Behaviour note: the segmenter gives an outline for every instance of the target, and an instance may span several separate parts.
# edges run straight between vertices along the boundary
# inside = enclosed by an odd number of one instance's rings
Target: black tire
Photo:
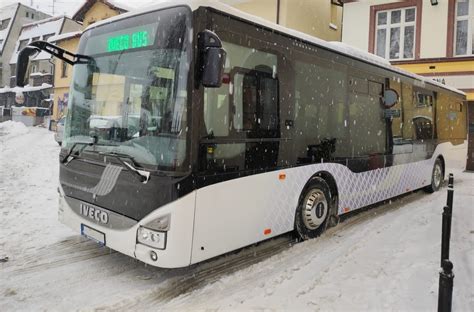
[[[438,157],[438,160],[437,158],[433,167],[431,180],[431,184],[425,187],[424,190],[428,193],[433,193],[439,190],[444,180],[444,168],[441,160]]]
[[[298,237],[304,240],[314,238],[322,234],[326,228],[330,213],[332,211],[331,204],[332,203],[330,189],[325,180],[319,177],[314,177],[307,185],[302,192],[295,215],[295,230]]]

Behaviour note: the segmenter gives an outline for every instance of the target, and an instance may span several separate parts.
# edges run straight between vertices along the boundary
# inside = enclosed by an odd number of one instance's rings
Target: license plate
[[[88,225],[81,224],[81,235],[82,235],[104,246],[105,246],[105,234],[87,226]]]

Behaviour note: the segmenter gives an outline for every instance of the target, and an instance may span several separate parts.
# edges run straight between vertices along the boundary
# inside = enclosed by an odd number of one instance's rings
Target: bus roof
[[[465,93],[453,87],[448,86],[426,77],[421,76],[391,65],[389,61],[381,57],[340,42],[329,42],[324,40],[274,23],[259,17],[244,12],[223,3],[217,0],[165,0],[152,5],[148,5],[145,7],[104,20],[91,25],[84,31],[97,27],[101,25],[157,10],[165,8],[181,6],[188,6],[193,12],[201,7],[207,7],[238,17],[251,23],[260,25],[308,42],[335,52],[391,71],[418,80],[422,88],[426,83],[445,89],[449,90],[458,94],[465,96]]]

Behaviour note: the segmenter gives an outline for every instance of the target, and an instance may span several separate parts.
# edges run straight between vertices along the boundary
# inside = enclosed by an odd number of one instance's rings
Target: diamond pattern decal
[[[276,177],[269,179],[273,185],[269,188],[275,192],[267,195],[264,221],[266,225],[272,228],[272,232],[276,234],[283,233],[293,229],[294,221],[294,215],[300,194],[307,181],[317,172],[326,171],[335,178],[339,193],[339,214],[373,204],[425,186],[431,181],[431,174],[435,158],[413,163],[378,169],[360,173],[355,173],[349,170],[346,166],[332,163],[324,163],[281,170],[286,173],[286,178],[283,182],[278,179],[278,175],[281,171],[267,173]]]

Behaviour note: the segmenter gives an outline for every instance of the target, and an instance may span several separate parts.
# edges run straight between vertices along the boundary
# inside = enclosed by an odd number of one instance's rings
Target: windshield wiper
[[[119,153],[111,152],[98,152],[98,154],[106,156],[113,157],[119,161],[124,167],[137,177],[138,181],[144,184],[145,184],[149,181],[150,177],[150,172],[143,170],[138,169],[136,168],[136,164],[133,157],[128,155]],[[122,158],[129,159],[132,164],[129,163],[122,160]]]
[[[87,146],[91,146],[95,144],[94,142],[75,142],[69,150],[67,155],[61,160],[61,163],[65,164],[66,167],[73,159],[74,159],[80,156],[84,150]],[[75,155],[73,154],[74,150],[77,145],[83,145],[83,146]]]

